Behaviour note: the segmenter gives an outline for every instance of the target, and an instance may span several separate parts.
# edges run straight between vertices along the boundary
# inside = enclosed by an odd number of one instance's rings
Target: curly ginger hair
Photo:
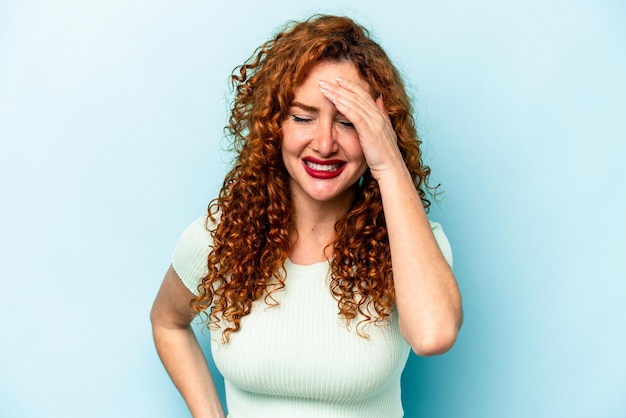
[[[192,301],[191,307],[199,314],[210,310],[210,327],[224,322],[223,341],[228,342],[230,334],[240,329],[242,317],[250,313],[253,302],[263,297],[268,305],[278,304],[272,295],[284,288],[286,277],[284,264],[290,253],[290,234],[293,230],[289,178],[281,157],[281,125],[288,112],[294,97],[294,88],[302,84],[314,66],[323,61],[351,62],[371,88],[374,97],[382,95],[403,157],[426,211],[430,204],[424,191],[432,188],[426,182],[431,169],[423,164],[410,101],[399,73],[381,47],[371,39],[367,30],[347,17],[316,15],[303,22],[290,22],[275,37],[259,47],[245,63],[234,70],[231,79],[235,92],[227,131],[233,142],[232,147],[237,154],[233,167],[226,176],[219,195],[209,204],[209,217],[215,224],[218,213],[220,220],[212,231],[213,247],[208,257],[208,272],[199,286],[200,295]],[[361,315],[360,323],[382,320],[390,315],[395,301],[390,251],[379,187],[367,170],[361,181],[358,193],[349,210],[335,225],[336,239],[332,245],[330,291],[338,303],[339,312],[348,321]]]

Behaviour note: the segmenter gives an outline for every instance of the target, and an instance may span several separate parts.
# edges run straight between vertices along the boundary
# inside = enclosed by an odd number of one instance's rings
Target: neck
[[[290,257],[295,264],[311,264],[328,259],[332,254],[332,249],[328,246],[333,243],[336,237],[335,229],[335,223],[347,213],[352,200],[352,195],[349,200],[344,198],[341,202],[327,202],[305,201],[294,198],[293,205],[293,230],[291,234],[292,246]]]

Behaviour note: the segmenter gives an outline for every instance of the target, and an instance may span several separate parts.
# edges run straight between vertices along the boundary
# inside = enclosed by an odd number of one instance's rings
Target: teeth
[[[336,171],[340,166],[339,164],[319,164],[308,161],[305,161],[306,165],[312,169],[317,171],[321,171],[328,172]]]

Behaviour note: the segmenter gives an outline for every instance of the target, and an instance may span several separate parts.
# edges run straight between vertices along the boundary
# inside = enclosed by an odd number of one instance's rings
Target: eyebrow
[[[292,107],[297,107],[305,111],[315,112],[319,112],[319,108],[313,106],[307,105],[297,101],[293,101],[291,104]]]

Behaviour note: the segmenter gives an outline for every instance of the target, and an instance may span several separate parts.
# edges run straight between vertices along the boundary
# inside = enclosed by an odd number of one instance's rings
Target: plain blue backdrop
[[[447,355],[431,358],[411,357],[402,381],[406,417],[626,417],[626,311],[624,307],[626,237],[626,4],[620,0],[552,1],[322,1],[306,6],[287,0],[237,2],[117,0],[105,2],[4,0],[0,5],[0,331],[0,417],[187,417],[189,413],[159,362],[152,344],[148,314],[177,238],[187,224],[201,214],[220,187],[228,157],[222,151],[229,96],[227,74],[288,19],[301,19],[317,11],[351,15],[371,30],[401,70],[413,95],[426,158],[444,193],[430,215],[443,224],[453,246],[456,272],[464,298],[465,322],[456,346]]]

